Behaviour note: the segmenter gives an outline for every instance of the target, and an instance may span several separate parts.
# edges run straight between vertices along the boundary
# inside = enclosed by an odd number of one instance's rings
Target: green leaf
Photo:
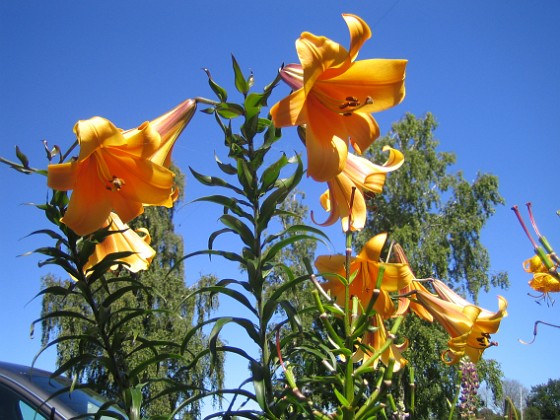
[[[229,175],[233,175],[237,174],[237,168],[230,164],[226,164],[222,162],[221,161],[215,153],[214,157],[220,169],[225,173]]]
[[[311,277],[308,275],[304,275],[291,280],[287,280],[289,281],[284,282],[270,295],[269,300],[276,301],[281,298],[282,295],[288,290],[294,288],[299,284],[309,279]],[[265,311],[269,311],[271,309],[267,307],[269,304],[268,301],[265,305]]]
[[[261,176],[260,180],[261,184],[259,189],[261,193],[266,193],[279,177],[281,169],[285,167],[289,162],[289,161],[285,154],[282,154],[281,158],[264,170]]]
[[[116,302],[118,300],[127,293],[130,292],[135,292],[139,289],[138,288],[137,286],[126,286],[128,287],[123,287],[116,290],[107,297],[103,302],[103,306],[107,308],[110,308],[112,303]]]
[[[254,178],[252,173],[246,161],[242,159],[237,159],[237,173],[239,182],[247,193],[246,196],[252,190]]]
[[[202,250],[191,253],[186,255],[182,257],[177,261],[176,265],[181,262],[185,260],[194,256],[203,255],[218,255],[223,257],[231,261],[237,262],[245,264],[246,263],[243,257],[238,254],[232,252],[224,251],[214,250],[208,249],[210,250]]]
[[[232,215],[228,214],[221,216],[219,220],[227,227],[235,231],[239,235],[242,240],[248,247],[252,249],[255,245],[255,238],[248,226],[240,220]]]
[[[342,405],[346,407],[350,406],[350,405],[349,401],[345,398],[343,394],[339,392],[335,387],[333,390],[335,395],[340,403]]]
[[[129,408],[129,414],[130,420],[140,420],[141,416],[140,414],[143,400],[142,391],[143,384],[139,384],[135,386],[127,388],[125,391],[125,400]]]
[[[228,296],[235,300],[247,308],[251,312],[255,315],[258,316],[255,306],[244,294],[238,291],[223,286],[219,286],[211,286],[205,287],[200,289],[201,293],[210,292],[212,296],[217,293],[223,294]]]
[[[263,411],[267,411],[268,408],[266,402],[266,390],[264,382],[265,374],[264,376],[263,367],[259,364],[255,363],[251,363],[250,367],[252,374],[253,385],[255,390],[255,394],[257,401],[259,405]]]
[[[235,78],[234,80],[236,89],[242,94],[246,95],[250,89],[253,83],[253,77],[252,75],[246,80],[234,56],[232,54],[232,62],[234,73]]]
[[[204,68],[203,70],[204,70],[208,77],[208,82],[210,87],[217,96],[221,102],[223,102],[227,101],[227,94],[226,90],[214,82],[208,69]]]
[[[292,189],[296,187],[303,175],[303,165],[299,156],[296,157],[298,164],[296,170],[292,176],[288,178],[279,179],[275,183],[277,190],[273,191],[263,202],[260,208],[260,216],[258,221],[257,219],[257,227],[260,232],[264,231],[270,220],[274,214],[280,202],[286,198]]]
[[[223,234],[228,233],[236,233],[231,229],[224,228],[219,230],[215,231],[209,235],[208,243],[208,247],[211,251],[213,248],[213,244],[217,237],[218,237]]]
[[[200,110],[200,112],[207,114],[214,114],[216,108],[214,107],[208,107],[210,108],[205,108]]]
[[[320,241],[326,245],[329,241],[330,243],[328,236],[321,230],[312,226],[298,224],[290,225],[287,229],[277,234],[267,236],[263,244],[265,245],[274,241],[279,238],[289,235],[292,235],[296,233],[305,232],[312,234],[317,235],[325,239],[327,242],[324,241],[314,236],[310,236],[315,240]],[[283,213],[286,214],[286,212]]]
[[[29,161],[27,157],[24,153],[23,154],[17,145],[16,148],[16,155],[17,157],[20,161],[25,169],[29,169]]]
[[[286,237],[286,238],[275,243],[269,248],[266,251],[263,255],[262,260],[266,262],[271,261],[275,258],[276,254],[284,248],[293,243],[298,241],[307,239],[316,240],[314,236],[303,234],[300,235],[293,235]]]
[[[209,347],[211,352],[214,357],[216,356],[216,345],[218,338],[219,334],[224,326],[230,323],[234,323],[242,327],[247,333],[250,338],[258,345],[260,338],[257,330],[257,326],[249,320],[245,318],[235,317],[221,317],[214,320],[215,322],[211,332],[208,337],[209,343]]]
[[[218,104],[215,109],[218,114],[223,118],[230,119],[238,117],[244,114],[244,109],[240,105],[233,103],[227,103],[223,102]]]
[[[213,186],[224,187],[232,190],[239,194],[243,195],[243,191],[232,185],[228,183],[222,179],[217,177],[203,175],[197,172],[189,166],[190,171],[197,180],[204,185],[209,186]]]
[[[249,207],[249,203],[234,198],[221,195],[214,195],[210,196],[201,197],[190,202],[192,203],[197,202],[210,202],[222,205],[226,210],[231,212],[241,217],[243,217],[251,221],[253,220],[253,217],[248,213],[243,210],[238,204],[243,204]]]
[[[234,279],[226,278],[227,279],[222,279],[215,284],[218,286],[222,286],[224,287],[230,284],[234,284],[239,286],[243,288],[248,292],[250,293],[252,292],[248,282]]]

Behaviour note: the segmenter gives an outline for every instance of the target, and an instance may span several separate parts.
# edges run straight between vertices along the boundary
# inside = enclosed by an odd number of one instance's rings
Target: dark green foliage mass
[[[530,393],[527,399],[526,419],[546,419],[555,420],[560,419],[560,380],[556,379],[549,379],[547,383],[531,387]]]

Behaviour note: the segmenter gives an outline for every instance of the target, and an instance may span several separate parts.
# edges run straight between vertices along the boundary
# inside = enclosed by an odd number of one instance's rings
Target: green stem
[[[412,415],[413,413],[414,415],[415,407],[415,372],[414,367],[410,366],[409,365],[408,371],[409,369],[409,376],[410,380],[409,384],[410,390],[410,396],[409,409]]]
[[[196,97],[194,99],[196,103],[200,103],[208,105],[216,106],[220,104],[220,102],[202,97]]]
[[[458,382],[456,385],[457,391],[454,398],[453,402],[451,403],[450,412],[448,418],[448,420],[452,420],[453,418],[454,412],[457,405],[457,404],[461,390],[461,386],[460,385],[462,378],[462,372],[463,371],[459,370],[459,375]]]
[[[63,162],[67,159],[70,154],[78,144],[78,140],[76,139],[74,143],[71,146],[64,154],[61,158],[60,162]]]
[[[354,394],[354,382],[353,378],[354,372],[354,368],[352,358],[354,340],[352,336],[352,314],[354,305],[350,305],[350,286],[351,270],[350,266],[352,250],[352,235],[349,228],[346,233],[345,275],[346,280],[345,289],[344,322],[345,340],[345,348],[348,354],[346,361],[346,369],[344,383],[344,395],[350,406],[342,407],[343,416],[343,420],[350,420],[354,418],[354,410],[353,406]]]
[[[393,342],[396,337],[396,333],[398,330],[405,316],[401,315],[395,318],[394,326],[391,329],[387,339],[383,345],[371,355],[369,359],[360,366],[354,373],[355,376],[359,376],[362,375],[368,371],[371,370],[371,366],[381,355]]]
[[[328,318],[326,311],[320,298],[318,290],[313,290],[312,295],[318,308],[320,313],[319,317],[322,323],[325,327],[327,331],[329,338],[334,341],[336,345],[340,348],[345,348],[345,343],[336,332],[334,328]]]

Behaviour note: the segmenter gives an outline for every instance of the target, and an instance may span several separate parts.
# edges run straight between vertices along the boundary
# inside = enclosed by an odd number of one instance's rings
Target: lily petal
[[[350,45],[349,56],[352,62],[357,58],[358,53],[362,46],[367,40],[371,38],[372,34],[370,29],[366,22],[359,17],[355,15],[351,14],[342,14],[343,17],[348,26],[350,33],[351,40]]]
[[[306,124],[307,119],[307,114],[304,106],[306,98],[304,91],[301,89],[292,93],[272,106],[270,110],[270,113],[275,126],[280,128],[281,127],[300,125]]]
[[[135,273],[148,268],[156,253],[154,249],[149,246],[151,239],[150,235],[146,229],[141,229],[134,231],[121,221],[117,214],[111,212],[106,225],[113,227],[112,228],[113,233],[105,237],[101,243],[97,244],[92,254],[83,268],[87,276],[87,271],[91,269],[108,255],[112,253],[123,252],[131,252],[134,253],[117,261],[126,263],[125,267],[130,271]],[[139,236],[137,232],[142,233],[143,237]],[[111,268],[116,269],[117,265]]]

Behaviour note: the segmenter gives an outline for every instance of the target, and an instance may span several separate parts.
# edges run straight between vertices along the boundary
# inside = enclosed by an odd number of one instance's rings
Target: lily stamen
[[[107,190],[112,191],[120,191],[123,186],[125,185],[125,181],[124,180],[113,175],[112,179],[111,180],[107,182]]]
[[[355,97],[347,97],[345,102],[338,107],[341,109],[352,108],[349,110],[347,110],[340,115],[347,116],[351,116],[355,112],[361,109],[365,106],[373,104],[374,100],[369,96],[367,96],[363,104]]]

